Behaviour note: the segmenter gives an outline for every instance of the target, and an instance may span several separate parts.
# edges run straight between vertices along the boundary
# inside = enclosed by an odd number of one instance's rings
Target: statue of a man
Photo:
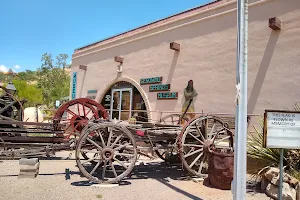
[[[194,116],[196,115],[192,112],[196,112],[195,111],[194,103],[198,94],[195,90],[193,86],[193,80],[189,80],[188,83],[187,87],[184,90],[183,103],[182,110],[183,114],[184,112],[188,113],[186,115],[190,116],[192,118],[196,117]]]

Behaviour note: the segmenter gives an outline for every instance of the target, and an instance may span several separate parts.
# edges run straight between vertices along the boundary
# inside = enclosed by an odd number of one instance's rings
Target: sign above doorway
[[[162,84],[160,85],[151,85],[149,86],[149,90],[150,92],[161,91],[169,91],[170,89],[170,84]]]
[[[87,94],[87,98],[94,99],[96,98],[97,90],[88,90]]]
[[[162,81],[162,77],[153,77],[151,78],[146,78],[140,79],[140,84],[143,85],[148,84],[161,83]]]
[[[157,98],[158,100],[169,99],[178,99],[178,92],[166,92],[164,93],[157,93]]]

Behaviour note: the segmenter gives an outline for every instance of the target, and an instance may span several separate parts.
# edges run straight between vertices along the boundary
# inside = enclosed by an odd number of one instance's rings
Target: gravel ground
[[[120,185],[113,187],[99,187],[99,185],[90,185],[85,177],[81,177],[75,164],[75,160],[41,160],[39,174],[37,178],[33,179],[18,178],[19,168],[18,161],[6,161],[0,162],[0,199],[7,200],[54,200],[58,199],[87,200],[91,199],[112,200],[145,200],[149,199],[178,200],[226,200],[232,199],[231,191],[226,191],[215,189],[209,186],[206,181],[198,183],[184,177],[184,174],[179,166],[171,166],[156,160],[149,162],[145,160],[136,167],[130,178],[126,180]],[[265,200],[269,199],[265,194],[253,192],[249,192],[246,199],[253,200]],[[65,168],[69,168],[72,173],[70,180],[66,180],[65,173]]]

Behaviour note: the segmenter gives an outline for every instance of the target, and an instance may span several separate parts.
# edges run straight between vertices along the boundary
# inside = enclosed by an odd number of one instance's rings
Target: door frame
[[[121,120],[120,117],[121,119],[122,105],[122,94],[124,91],[128,91],[130,94],[130,105],[129,114],[131,117],[132,111],[133,95],[133,89],[131,88],[120,88],[116,89],[112,89],[111,92],[110,113],[110,118],[112,121],[112,113],[115,112],[119,112],[118,119],[116,120]],[[119,100],[120,105],[118,109],[118,111],[113,111],[114,92],[119,92],[120,94],[120,102]]]

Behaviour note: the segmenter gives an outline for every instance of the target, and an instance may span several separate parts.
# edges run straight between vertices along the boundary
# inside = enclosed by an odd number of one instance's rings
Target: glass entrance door
[[[131,118],[132,102],[132,89],[130,88],[125,88],[121,89],[114,89],[112,90],[111,101],[111,116],[110,114],[111,119],[124,120],[129,120],[130,116]]]

